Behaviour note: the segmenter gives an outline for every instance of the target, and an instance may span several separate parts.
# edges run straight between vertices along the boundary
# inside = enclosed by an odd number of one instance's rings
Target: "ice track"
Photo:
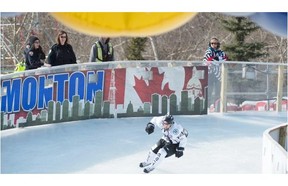
[[[26,174],[43,174],[60,174],[64,173],[73,174],[85,173],[92,174],[142,174],[144,170],[138,167],[139,163],[146,158],[149,149],[162,136],[160,131],[157,127],[153,134],[147,135],[144,130],[146,123],[150,120],[150,116],[141,118],[97,119],[45,125],[41,126],[23,128],[19,128],[1,131],[1,173]],[[265,112],[237,112],[239,113],[212,114],[197,116],[175,116],[175,120],[183,125],[189,132],[188,143],[183,157],[179,158],[171,157],[164,160],[151,174],[214,174],[261,173],[262,139],[262,135],[265,130],[276,125],[287,122],[287,113]]]

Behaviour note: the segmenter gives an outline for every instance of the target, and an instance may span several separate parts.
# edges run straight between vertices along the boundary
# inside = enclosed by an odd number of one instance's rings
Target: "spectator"
[[[37,36],[30,36],[26,44],[24,51],[23,50],[24,60],[25,62],[28,61],[28,56],[26,55],[29,51],[31,47],[31,43],[30,42]]]
[[[31,47],[30,40],[33,40],[31,39],[36,37],[34,36],[30,36],[27,42],[23,52],[23,61],[21,61],[17,63],[15,68],[14,71],[15,72],[25,71],[26,69],[26,63],[29,64],[28,61],[28,57],[27,53],[28,53]]]
[[[26,67],[26,65],[24,61],[21,61],[17,63],[15,69],[14,67],[14,72],[18,72],[25,71]]]
[[[112,44],[110,42],[110,38],[108,37],[100,37],[98,41],[97,41],[92,45],[90,53],[89,62],[101,62],[110,61],[114,61],[114,53]]]
[[[57,43],[52,46],[49,52],[48,57],[48,62],[47,60],[48,66],[55,66],[69,64],[77,64],[76,59],[76,57],[72,47],[68,42],[68,34],[64,31],[61,30],[58,34],[57,37],[56,41]]]
[[[219,61],[224,61],[228,60],[228,58],[226,54],[220,49],[220,43],[218,39],[214,37],[210,40],[208,48],[205,53],[203,60],[205,65],[209,66],[208,67],[208,103],[209,105],[213,104],[213,105],[216,110],[214,111],[219,111],[219,106],[215,105],[216,100],[220,98],[220,94],[221,86],[220,81],[221,83],[221,67]]]
[[[35,69],[39,68],[40,67],[44,64],[44,61],[46,57],[43,51],[41,45],[40,47],[40,42],[39,38],[35,37],[31,37],[29,42],[31,46],[27,53],[26,54],[26,70]]]

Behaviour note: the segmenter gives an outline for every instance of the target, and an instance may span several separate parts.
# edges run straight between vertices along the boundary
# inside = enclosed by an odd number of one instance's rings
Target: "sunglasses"
[[[65,36],[60,36],[60,38],[68,38]]]
[[[221,43],[210,43],[213,44],[219,45]]]

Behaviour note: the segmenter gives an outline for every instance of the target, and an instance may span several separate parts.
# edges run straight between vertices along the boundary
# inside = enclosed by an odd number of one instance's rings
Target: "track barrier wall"
[[[286,123],[266,130],[263,135],[263,141],[262,162],[262,172],[265,173],[288,174],[288,153],[287,151],[288,147],[287,132],[288,127],[288,123]]]
[[[207,114],[208,67],[198,63],[175,61],[135,61],[123,62],[115,61],[117,62],[93,63],[85,63],[52,67],[43,67],[38,69],[4,75],[1,76],[1,130],[18,127],[23,127],[69,121],[96,118],[108,118],[131,117],[152,116],[163,115],[169,112],[174,115],[194,115]]]

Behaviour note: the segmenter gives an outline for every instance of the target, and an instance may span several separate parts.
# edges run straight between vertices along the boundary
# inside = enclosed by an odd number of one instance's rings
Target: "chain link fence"
[[[279,65],[284,66],[283,75],[282,110],[287,110],[287,64],[274,63],[244,62],[225,62],[225,64],[228,64],[227,73],[227,86],[226,91],[227,111],[243,111],[252,110],[261,111],[276,110],[276,101],[278,86],[278,72]],[[208,103],[210,111],[211,112],[219,111],[220,107],[220,97],[221,82],[217,85],[218,87],[213,86],[216,82],[209,82],[210,95],[207,96],[213,99],[209,99]],[[209,74],[209,76],[213,76],[213,74]],[[221,71],[221,68],[218,69]]]

